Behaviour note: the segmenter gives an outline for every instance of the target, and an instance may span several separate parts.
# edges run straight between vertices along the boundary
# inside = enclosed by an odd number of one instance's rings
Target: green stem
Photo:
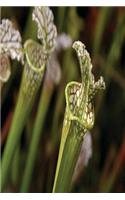
[[[95,57],[98,53],[99,53],[100,49],[103,36],[104,31],[106,26],[109,21],[113,11],[113,8],[111,7],[103,7],[102,9],[101,7],[99,14],[97,24],[95,30],[93,44],[93,53]]]
[[[33,8],[31,7],[29,11],[28,17],[27,20],[25,27],[25,30],[23,34],[23,41],[25,41],[30,38],[28,37],[31,36],[29,37],[35,40],[37,39],[37,28],[38,27],[34,26],[34,22],[32,20],[32,16]]]
[[[12,173],[11,171],[12,175],[11,176],[13,185],[16,186],[17,186],[18,182],[19,174],[20,169],[19,171],[20,167],[20,146],[17,146],[17,149],[15,150],[12,166]]]
[[[76,125],[74,121],[72,121],[70,127],[69,131],[65,144],[65,148],[64,148],[61,161],[60,166],[58,173],[57,179],[55,179],[54,188],[53,187],[53,192],[66,192],[70,191],[70,186],[74,170],[78,157],[80,150],[82,142],[82,137],[78,137],[77,133],[76,135],[76,131],[75,127]]]
[[[24,97],[23,99],[20,93],[18,100],[16,108],[13,119],[13,121],[8,137],[7,142],[5,147],[4,152],[2,159],[2,166],[1,164],[2,172],[2,187],[3,189],[5,185],[7,180],[10,167],[10,166],[14,152],[16,151],[17,145],[19,141],[22,131],[24,127],[25,122],[29,113],[29,109],[31,102],[27,101],[25,101]]]
[[[124,27],[125,21],[125,14],[123,14],[123,15],[119,17],[117,25],[116,30],[113,36],[113,41],[108,55],[107,62],[105,68],[105,75],[108,82],[109,80],[109,76],[106,75],[109,74],[109,73],[111,69],[115,64],[118,60],[120,56],[121,50],[123,43],[123,42],[125,38],[125,25]]]
[[[23,192],[27,192],[29,188],[31,180],[36,157],[39,144],[42,131],[45,119],[45,118],[50,101],[53,90],[53,88],[48,91],[48,89],[44,83],[43,92],[41,94],[40,100],[39,104],[36,118],[34,126],[31,140],[29,150],[28,157],[26,162],[26,166],[24,172],[24,174],[22,182],[20,191]]]
[[[36,27],[33,27],[34,25],[31,19],[32,17],[32,9],[31,7],[28,18],[26,25],[26,27],[23,33],[23,39],[25,42],[26,38],[28,38],[29,36],[29,32],[30,34],[30,36],[32,39],[36,39]],[[13,66],[14,64],[13,69],[12,73],[13,72],[10,78],[8,83],[5,87],[4,91],[3,92],[2,100],[2,104],[4,103],[4,99],[5,99],[7,95],[11,85],[12,85],[12,82],[14,78],[17,73],[18,68],[17,63],[15,63],[14,61]],[[19,154],[17,157],[17,151],[19,150],[16,150],[15,155],[16,153],[15,158],[16,159],[14,163],[13,162],[13,167],[14,167],[12,171],[12,177],[14,184],[17,179],[16,177],[17,175],[17,163],[19,160],[19,156],[18,158]],[[16,174],[15,172],[16,169]]]
[[[17,146],[21,136],[24,126],[29,115],[35,98],[36,94],[41,82],[43,75],[45,67],[45,62],[43,59],[43,64],[40,69],[35,66],[35,67],[29,63],[29,64],[26,62],[23,73],[21,85],[18,99],[12,123],[9,134],[7,140],[2,159],[2,167],[1,165],[2,171],[2,188],[3,190],[6,184],[9,171],[11,162],[16,148],[18,148]],[[28,49],[32,49],[30,48],[33,44],[35,49],[39,45],[30,40],[25,44],[25,48],[27,52],[27,61],[29,62],[28,57],[31,54],[28,54]],[[32,55],[32,59],[34,58]]]
[[[58,26],[58,31],[60,34],[63,29],[65,16],[67,9],[66,7],[58,7],[58,19],[57,17],[58,22],[57,20]]]

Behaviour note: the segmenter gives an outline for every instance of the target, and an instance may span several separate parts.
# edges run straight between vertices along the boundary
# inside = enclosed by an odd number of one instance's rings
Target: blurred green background
[[[72,188],[72,192],[125,192],[125,7],[51,7],[54,15],[54,22],[57,27],[58,34],[65,32],[71,37],[72,41],[81,40],[85,45],[91,56],[93,65],[93,72],[97,80],[101,74],[106,82],[106,90],[100,94],[96,96],[95,105],[96,119],[94,128],[91,132],[92,136],[92,148],[93,154],[87,166],[83,168]],[[65,100],[64,91],[66,84],[70,81],[80,81],[80,74],[78,60],[72,48],[71,47],[66,50],[61,51],[58,58],[61,68],[61,79],[58,85],[54,85],[52,90],[49,85],[44,92],[46,99],[43,104],[43,126],[41,130],[41,136],[39,143],[34,169],[32,176],[29,192],[51,192],[53,183],[61,133],[65,108]],[[9,174],[6,192],[19,192],[19,190],[27,157],[28,149],[32,135],[32,130],[37,110],[40,94],[43,89],[43,82],[42,84],[30,116],[23,132],[18,149],[15,149],[15,153],[12,164],[10,168],[11,173]],[[15,61],[10,64],[12,64],[12,71],[10,79],[4,86],[2,90],[1,103],[2,118],[1,125],[2,130],[1,141],[2,152],[3,152],[11,123],[14,110],[17,99],[23,67]],[[9,18],[19,30],[24,41],[29,38],[37,40],[36,29],[35,23],[32,20],[32,7],[1,7],[1,18]]]

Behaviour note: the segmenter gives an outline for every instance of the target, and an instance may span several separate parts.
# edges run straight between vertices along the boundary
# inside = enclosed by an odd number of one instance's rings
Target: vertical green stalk
[[[57,21],[58,19],[57,23],[58,31],[60,34],[63,29],[64,21],[67,9],[68,8],[64,7],[60,6],[62,7],[58,7],[58,14]]]
[[[94,81],[94,77],[91,71],[92,67],[91,60],[89,55],[85,48],[85,47],[82,43],[78,41],[73,44],[73,47],[76,51],[78,55],[81,70],[82,82],[83,83],[74,82],[70,82],[66,87],[65,93],[66,99],[66,109],[64,119],[62,134],[60,147],[58,161],[56,171],[55,179],[54,181],[53,192],[67,192],[70,190],[70,186],[74,170],[78,157],[83,139],[84,136],[86,132],[92,128],[94,124],[94,111],[92,103],[92,100],[95,94],[98,90],[106,88],[103,80],[101,76],[97,82]]]
[[[124,13],[120,16],[119,16],[115,32],[113,35],[113,41],[111,45],[107,59],[106,65],[104,69],[105,69],[104,74],[108,82],[109,80],[110,79],[106,77],[108,77],[107,75],[113,67],[115,63],[116,62],[117,62],[119,57],[120,57],[121,50],[123,43],[123,42],[125,39],[125,13]]]
[[[33,169],[34,167],[37,154],[38,146],[39,146],[40,138],[42,131],[46,114],[48,108],[49,102],[50,104],[51,95],[53,91],[53,89],[48,91],[46,86],[44,83],[43,91],[42,91],[39,104],[36,118],[34,126],[31,140],[29,148],[28,156],[26,162],[26,166],[24,172],[22,181],[21,186],[20,192],[27,192],[29,188],[32,177]]]
[[[11,173],[13,174],[11,176],[12,182],[15,186],[16,185],[18,184],[20,168],[20,157],[21,159],[20,152],[20,146],[17,146],[17,147],[13,156],[12,169]]]
[[[53,89],[53,85],[48,92],[48,85],[47,87],[44,83],[43,93],[42,91],[39,104],[36,118],[33,130],[31,141],[29,149],[28,158],[27,157],[26,167],[24,171],[24,174],[21,185],[21,192],[25,192],[28,190],[32,176],[32,174],[35,162],[35,158],[37,153],[37,149],[39,144],[40,137],[44,122],[45,117],[47,110],[51,97],[51,96]],[[32,14],[33,18],[33,19],[36,23],[38,27],[38,31],[37,35],[39,39],[42,39],[42,43],[44,52],[46,52],[49,57],[53,51],[55,47],[56,38],[57,34],[56,26],[55,26],[53,21],[54,19],[52,11],[47,7],[35,7]]]
[[[37,38],[37,26],[34,26],[34,22],[32,21],[32,17],[33,7],[30,7],[30,8],[27,20],[23,34],[23,38],[22,36],[24,42],[25,41],[30,38],[29,37],[29,35],[31,39],[32,38],[34,40],[38,39]]]
[[[80,150],[82,142],[82,134],[80,139],[77,135],[79,133],[75,131],[77,130],[73,127],[77,125],[76,123],[78,122],[71,122],[71,123],[67,139],[65,145],[64,152],[63,150],[63,155],[68,155],[66,156],[62,156],[60,167],[59,174],[58,172],[58,177],[54,191],[55,192],[69,192],[71,188],[70,187],[71,182],[71,178],[73,174],[74,170]],[[69,166],[71,167],[67,167],[67,169],[66,170],[66,166]]]
[[[34,39],[34,41],[37,37],[37,33],[36,35],[37,29],[37,27],[35,27],[33,22],[32,19],[32,12],[33,8],[31,7],[29,11],[28,17],[23,33],[22,37],[23,41],[24,41],[29,38],[29,32],[30,34],[30,38]],[[18,178],[19,170],[18,166],[19,168],[19,163],[17,162],[20,162],[19,148],[18,148],[16,153],[15,151],[15,154],[12,166],[12,181],[15,185],[17,180]],[[4,100],[4,99],[6,96],[8,92],[12,82],[12,80],[16,74],[18,69],[17,62],[13,67],[13,71],[9,81],[9,84],[7,84],[6,89],[5,91],[4,89],[4,96],[2,96],[2,104]]]
[[[113,7],[104,7],[100,8],[99,14],[97,22],[95,29],[94,35],[93,46],[93,52],[94,56],[98,55],[98,54],[100,50],[102,40],[104,31],[106,26],[109,21],[113,11]]]
[[[7,180],[9,173],[10,166],[13,156],[13,155],[17,147],[21,134],[32,107],[36,94],[42,80],[43,75],[44,73],[46,60],[48,56],[44,54],[41,45],[31,40],[29,40],[25,43],[24,48],[26,56],[26,62],[24,68],[21,85],[18,99],[13,119],[9,134],[7,140],[6,144],[2,158],[2,166],[1,164],[2,172],[2,188],[3,190],[6,185]]]

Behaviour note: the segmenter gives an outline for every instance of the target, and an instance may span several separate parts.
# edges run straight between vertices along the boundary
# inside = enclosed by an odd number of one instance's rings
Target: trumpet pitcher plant
[[[98,90],[105,89],[105,84],[102,77],[96,82],[95,83],[94,77],[91,70],[92,70],[92,65],[91,60],[89,54],[85,48],[84,44],[80,41],[76,41],[73,45],[78,57],[80,65],[81,75],[82,80],[81,83],[77,82],[74,81],[67,84],[65,91],[66,103],[66,107],[63,126],[61,141],[58,160],[55,178],[53,190],[53,192],[67,192],[70,190],[70,186],[74,170],[79,154],[84,136],[87,132],[93,128],[95,117],[94,112],[93,99],[95,95]]]
[[[37,92],[40,86],[45,71],[45,67],[50,54],[53,50],[55,45],[55,41],[56,35],[57,34],[55,25],[53,23],[53,15],[51,10],[47,7],[35,7],[34,9],[33,16],[33,20],[37,22],[38,26],[38,39],[40,39],[41,43],[41,44],[38,43],[30,39],[26,41],[24,45],[24,49],[21,49],[21,53],[25,55],[23,75],[22,76],[22,80],[17,103],[15,111],[13,118],[13,120],[4,150],[2,158],[2,166],[1,164],[2,172],[2,190],[5,187],[9,171],[9,167],[11,163],[16,147],[17,148],[20,137],[27,119],[32,108],[33,103]],[[12,52],[14,48],[9,45],[7,49],[11,48],[8,52],[14,53],[13,54],[13,56],[16,57],[17,51],[16,51]],[[19,51],[21,47],[16,43],[14,43],[17,50]],[[20,58],[20,56],[19,52],[17,58]],[[14,39],[16,38],[15,36]]]

